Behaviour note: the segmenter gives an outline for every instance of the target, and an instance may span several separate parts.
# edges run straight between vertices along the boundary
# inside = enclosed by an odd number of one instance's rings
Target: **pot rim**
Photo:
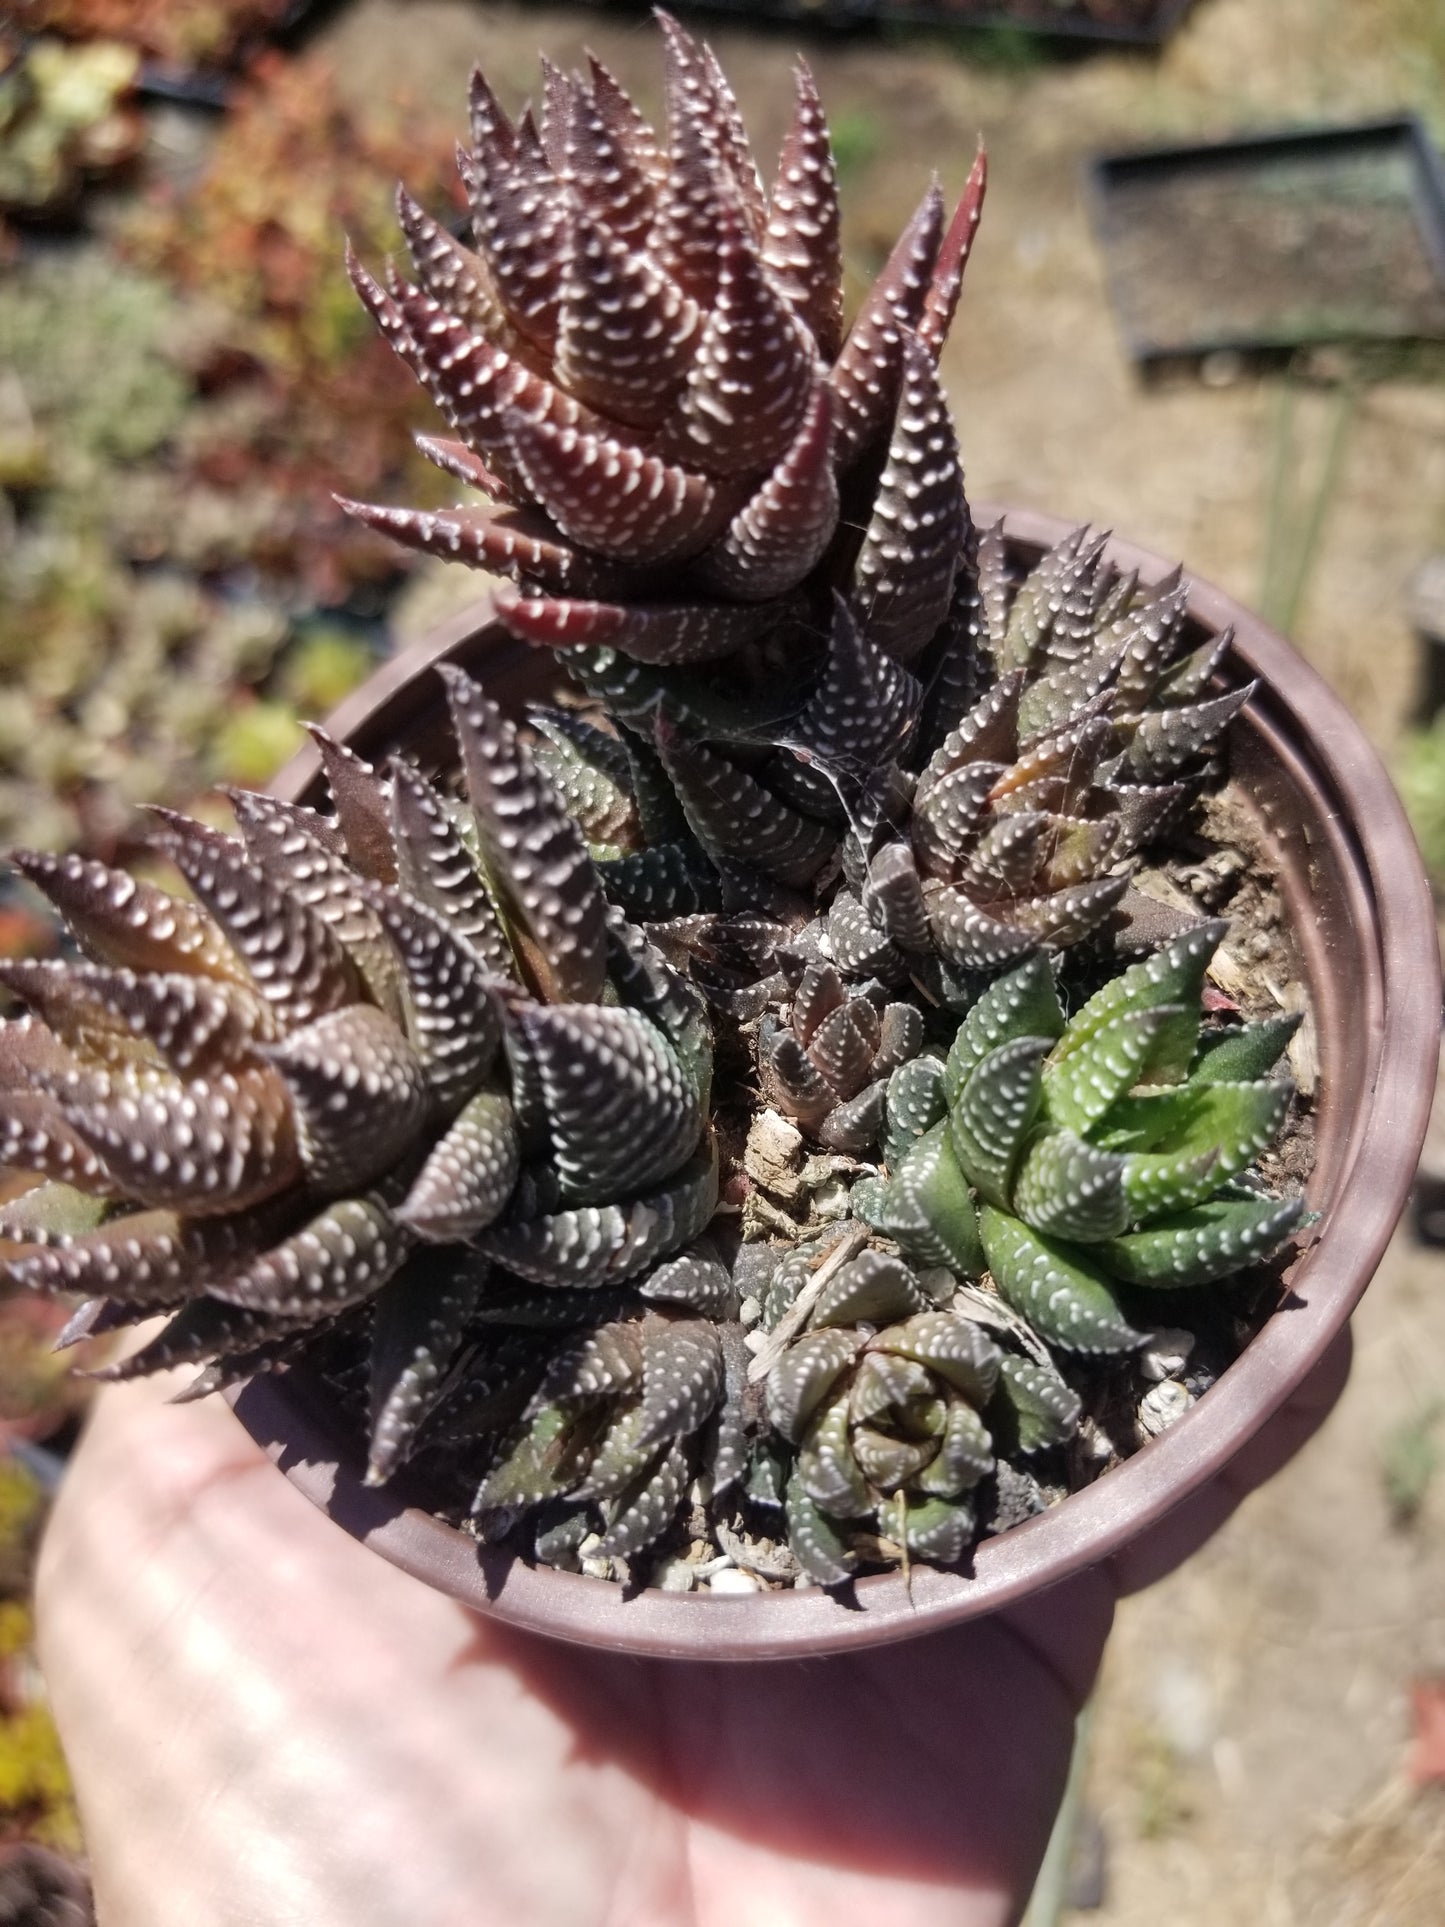
[[[627,1596],[613,1583],[531,1565],[501,1548],[486,1547],[394,1493],[365,1488],[329,1433],[324,1413],[296,1396],[297,1373],[260,1377],[228,1394],[243,1424],[310,1499],[379,1554],[444,1592],[523,1629],[642,1656],[732,1659],[804,1657],[909,1638],[1010,1605],[1120,1552],[1218,1474],[1309,1375],[1343,1327],[1373,1275],[1408,1197],[1429,1114],[1440,1033],[1439,965],[1434,907],[1414,839],[1383,766],[1344,704],[1284,638],[1211,584],[1190,580],[1188,613],[1212,633],[1235,626],[1234,658],[1264,682],[1242,718],[1267,756],[1318,797],[1320,819],[1311,826],[1341,878],[1351,928],[1369,947],[1365,982],[1334,983],[1355,1032],[1367,1033],[1370,1101],[1348,1121],[1323,1233],[1296,1264],[1291,1294],[1219,1380],[1176,1424],[1090,1487],[978,1546],[968,1574],[921,1568],[859,1579],[846,1599],[819,1588],[722,1596],[648,1589]],[[337,710],[328,727],[366,754],[395,735],[396,709],[438,659],[521,661],[531,652],[497,632],[484,601],[384,667]],[[1028,509],[985,509],[979,523],[1002,514],[1009,537],[1028,549],[1051,546],[1074,525]],[[1111,538],[1108,558],[1152,584],[1171,572],[1164,558]],[[314,786],[319,764],[308,747],[277,778],[272,792],[294,800]],[[1333,982],[1323,937],[1313,957],[1312,991]],[[1289,908],[1298,936],[1311,924],[1310,896],[1297,893]]]

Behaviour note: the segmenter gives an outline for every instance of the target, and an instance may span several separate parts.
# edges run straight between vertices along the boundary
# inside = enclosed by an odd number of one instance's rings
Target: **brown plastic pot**
[[[481,1547],[395,1490],[368,1491],[339,1437],[323,1390],[300,1371],[253,1380],[234,1400],[241,1421],[308,1497],[382,1556],[473,1607],[539,1633],[643,1655],[739,1659],[801,1656],[902,1639],[1014,1603],[1120,1551],[1219,1473],[1299,1386],[1345,1324],[1377,1266],[1408,1195],[1434,1089],[1441,985],[1433,908],[1415,843],[1383,768],[1347,711],[1285,640],[1216,589],[1195,583],[1188,613],[1205,633],[1236,626],[1231,675],[1263,679],[1231,737],[1232,770],[1251,800],[1287,904],[1316,1018],[1321,1066],[1317,1148],[1309,1201],[1322,1215],[1315,1240],[1292,1267],[1289,1296],[1231,1369],[1175,1426],[1090,1488],[978,1547],[968,1574],[925,1569],[860,1578],[845,1601],[821,1589],[723,1596],[650,1590],[628,1597],[612,1583],[531,1566],[504,1550]],[[449,755],[448,723],[435,661],[462,663],[504,702],[535,698],[550,681],[551,665],[487,620],[484,606],[381,671],[340,709],[332,725],[369,760],[395,750],[437,761]],[[1029,512],[1008,513],[1008,535],[1028,560],[1066,533],[1066,524]],[[318,800],[316,761],[307,753],[284,770],[274,789],[290,799]],[[1110,559],[1151,582],[1167,573],[1165,561],[1116,541]]]

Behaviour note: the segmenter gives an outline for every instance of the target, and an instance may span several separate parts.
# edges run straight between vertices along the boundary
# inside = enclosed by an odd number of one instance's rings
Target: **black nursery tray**
[[[1042,37],[1078,42],[1102,41],[1141,46],[1161,46],[1181,24],[1195,0],[696,0],[696,4],[709,10],[766,18],[828,23],[833,26],[889,24],[1020,30]]]
[[[1094,220],[1108,265],[1113,303],[1130,354],[1141,363],[1226,350],[1273,351],[1327,342],[1445,340],[1445,170],[1422,125],[1411,117],[1341,128],[1269,135],[1208,145],[1161,148],[1100,157],[1090,169]]]

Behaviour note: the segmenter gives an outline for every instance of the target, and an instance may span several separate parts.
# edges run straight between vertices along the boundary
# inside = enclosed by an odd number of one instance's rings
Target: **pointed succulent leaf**
[[[913,1480],[914,1492],[954,1501],[973,1488],[994,1468],[993,1442],[989,1430],[972,1403],[964,1397],[956,1395],[948,1399],[944,1427],[935,1457]]]
[[[698,301],[710,305],[718,288],[717,239],[724,213],[736,205],[738,188],[718,150],[717,98],[701,49],[668,15],[658,14],[666,49],[667,167],[658,185],[653,223],[648,236],[648,250],[680,285]]]
[[[865,1342],[862,1334],[832,1327],[806,1333],[786,1349],[767,1374],[767,1401],[769,1416],[775,1429],[785,1438],[797,1442],[802,1436],[811,1418],[860,1353]]]
[[[702,59],[713,94],[712,130],[716,147],[738,190],[753,239],[762,240],[768,217],[767,200],[738,104],[720,62],[711,47],[703,44]]]
[[[152,833],[152,843],[175,864],[198,899],[225,932],[259,991],[286,1025],[303,1025],[325,1013],[360,1000],[365,995],[360,972],[333,929],[292,891],[279,889],[250,861],[241,842],[170,811],[156,811],[161,827]]]
[[[538,1395],[539,1404],[553,1400],[604,1401],[640,1390],[643,1378],[643,1356],[640,1325],[631,1321],[604,1324],[576,1339],[555,1352]]]
[[[399,892],[370,883],[366,888],[401,962],[407,998],[408,1035],[419,1056],[440,1110],[455,1111],[471,1096],[490,1069],[497,1051],[501,1026],[494,993],[495,979],[475,950],[452,931],[445,917]]]
[[[1037,1113],[1042,1089],[1041,1064],[1048,1047],[1046,1038],[1022,1036],[999,1046],[983,1057],[970,1073],[950,1111],[949,1128],[953,1148],[963,1172],[983,1196],[1000,1205],[1007,1202],[1014,1165]]]
[[[866,636],[901,662],[911,663],[921,654],[948,612],[954,575],[968,525],[957,445],[933,359],[914,334],[903,334],[902,377],[890,445],[854,574],[850,605]]]
[[[597,1549],[598,1555],[607,1558],[630,1558],[653,1544],[672,1523],[688,1485],[690,1473],[687,1455],[676,1441],[650,1469],[616,1499]]]
[[[579,206],[573,208],[563,270],[555,372],[559,385],[602,414],[625,425],[644,428],[658,425],[669,413],[675,392],[697,352],[702,317],[697,306],[653,260]]]
[[[251,975],[215,920],[198,904],[185,901],[123,872],[79,856],[17,851],[10,858],[16,869],[48,898],[85,951],[97,960],[141,972],[174,972],[199,975],[254,988]]]
[[[390,804],[397,864],[401,886],[409,896],[441,915],[450,930],[466,942],[492,974],[502,978],[515,977],[515,961],[496,910],[477,865],[444,799],[419,773],[396,758],[390,766]]]
[[[884,1141],[884,1161],[895,1168],[923,1136],[946,1118],[947,1112],[943,1064],[934,1056],[916,1056],[891,1073],[887,1098],[887,1123]]]
[[[567,207],[528,112],[519,124],[510,156],[495,142],[479,146],[468,182],[474,237],[510,322],[527,338],[548,351],[556,341],[567,228]]]
[[[617,585],[619,570],[600,558],[581,554],[565,541],[549,519],[535,510],[521,509],[500,512],[465,505],[450,509],[409,509],[364,503],[337,495],[337,504],[346,514],[411,549],[559,593],[584,594],[603,593]]]
[[[149,1310],[177,1305],[196,1293],[197,1282],[211,1271],[255,1254],[266,1225],[259,1215],[249,1223],[244,1213],[235,1219],[184,1219],[172,1210],[133,1211],[66,1240],[62,1245],[27,1252],[5,1264],[2,1274],[12,1285],[101,1296],[118,1304]]]
[[[1187,1086],[1172,1095],[1179,1103],[1179,1126],[1147,1151],[1136,1152],[1124,1159],[1123,1184],[1133,1220],[1174,1212],[1201,1202],[1222,1185],[1245,1170],[1275,1140],[1288,1110],[1293,1087],[1287,1082],[1231,1082],[1195,1088]]]
[[[922,784],[910,819],[909,833],[919,864],[927,875],[945,877],[955,870],[972,844],[985,815],[992,786],[1003,770],[997,762],[981,761],[949,771],[925,790]]]
[[[572,426],[561,426],[510,407],[501,416],[511,455],[529,490],[568,539],[603,555],[638,563],[667,561],[699,552],[719,531],[718,493],[713,483],[703,474],[661,459],[617,438]]]
[[[299,1149],[308,1184],[322,1194],[364,1188],[399,1162],[434,1109],[434,1096],[422,1059],[394,1022],[376,1007],[359,1003],[318,1017],[263,1053],[286,1081],[295,1115]]]
[[[1131,853],[1122,818],[1115,815],[1092,819],[1055,815],[1052,819],[1051,839],[1040,876],[1041,886],[1050,893],[1061,891],[1099,876],[1114,859]]]
[[[500,1092],[482,1091],[470,1100],[429,1153],[395,1215],[417,1237],[429,1243],[469,1242],[499,1216],[511,1197],[519,1167],[520,1149],[513,1105]]]
[[[721,475],[749,473],[776,463],[790,447],[811,399],[817,356],[807,333],[764,268],[740,213],[725,206],[720,232],[715,238],[717,287],[679,404],[680,428],[673,439],[680,459]]]
[[[828,936],[833,955],[840,968],[855,976],[874,975],[894,983],[902,973],[903,961],[901,952],[865,911],[857,897],[847,890],[839,890],[830,905],[827,918]]]
[[[807,704],[788,731],[787,744],[829,767],[874,767],[894,760],[902,751],[917,716],[921,692],[916,679],[862,633],[845,603],[835,598],[828,663]]]
[[[1133,1350],[1143,1336],[1130,1325],[1120,1307],[1107,1270],[1115,1270],[1112,1245],[1098,1246],[1089,1258],[1039,1234],[1009,1214],[986,1204],[980,1211],[980,1231],[989,1267],[1001,1295],[1049,1343],[1074,1352],[1111,1354]]]
[[[340,829],[312,812],[270,797],[236,789],[225,789],[249,856],[275,887],[300,901],[331,929],[355,963],[369,994],[391,1017],[400,1018],[402,1007],[399,971],[395,954],[374,909],[358,887],[356,873],[347,861]]]
[[[643,933],[611,909],[607,917],[607,942],[610,978],[622,1003],[650,1019],[672,1046],[694,1091],[700,1110],[706,1111],[712,1070],[712,1037],[700,994]]]
[[[627,1205],[584,1206],[545,1214],[531,1220],[495,1224],[478,1238],[481,1248],[505,1268],[537,1285],[571,1287],[613,1285],[638,1275],[698,1237],[713,1215],[717,1198],[717,1161],[711,1150],[690,1160],[666,1185]]]
[[[580,832],[547,789],[514,726],[462,671],[442,666],[487,877],[518,957],[538,994],[547,1000],[589,1002],[599,997],[606,972],[605,901]]]
[[[1303,1201],[1229,1197],[1211,1199],[1160,1218],[1099,1248],[1099,1257],[1118,1276],[1135,1285],[1174,1289],[1215,1280],[1272,1254],[1301,1221],[1304,1211]]]
[[[1052,1364],[1006,1353],[1002,1360],[996,1400],[990,1419],[1003,1434],[1000,1444],[1025,1455],[1068,1442],[1077,1430],[1083,1401]]]
[[[659,717],[656,736],[658,750],[676,787],[693,833],[713,861],[744,863],[783,884],[802,889],[812,881],[833,849],[834,837],[828,827],[789,808],[744,770]]]
[[[587,1468],[589,1453],[586,1441],[577,1436],[572,1412],[562,1404],[550,1403],[529,1414],[505,1443],[480,1486],[473,1503],[474,1513],[484,1516],[495,1511],[535,1506],[571,1491]]]
[[[717,873],[690,838],[685,842],[670,842],[618,858],[601,860],[596,867],[608,900],[630,918],[643,922],[661,922],[719,911],[722,907],[721,883]]]
[[[964,275],[982,215],[987,186],[987,158],[981,141],[970,173],[939,250],[917,335],[936,361],[952,324]]]
[[[853,998],[836,1008],[818,1025],[807,1045],[807,1054],[840,1099],[849,1099],[859,1091],[868,1077],[879,1038],[879,1018],[874,1006],[865,998]]]
[[[914,955],[931,949],[928,906],[912,849],[902,840],[889,840],[871,857],[862,887],[862,906],[870,922],[902,951]]]
[[[785,1508],[788,1542],[803,1569],[815,1584],[829,1586],[844,1584],[853,1576],[858,1560],[832,1520],[809,1496],[796,1470],[785,1489]]]
[[[294,1118],[285,1085],[270,1067],[253,1065],[188,1082],[168,1071],[77,1071],[57,1077],[50,1091],[64,1124],[94,1152],[119,1187],[138,1204],[208,1215],[236,1210],[278,1194],[300,1175],[300,1162]],[[83,1185],[78,1173],[59,1173]]]
[[[1251,697],[1258,685],[1252,682],[1242,688],[1205,701],[1176,708],[1153,710],[1144,717],[1130,742],[1125,760],[1134,781],[1160,782],[1209,752],[1230,721]]]
[[[975,843],[961,877],[966,887],[981,897],[1029,897],[1041,864],[1043,850],[1052,828],[1051,818],[1041,811],[1020,811],[995,819]]]
[[[984,1267],[975,1207],[944,1122],[928,1130],[905,1155],[881,1194],[875,1211],[855,1200],[854,1209],[883,1234],[894,1239],[915,1262],[928,1266],[943,1266],[961,1278],[978,1278]]]
[[[969,1075],[990,1051],[1023,1037],[1060,1038],[1066,1026],[1051,968],[1044,957],[1036,957],[991,984],[961,1023],[945,1063],[944,1088],[949,1106],[955,1104]]]
[[[650,1302],[679,1306],[702,1317],[725,1320],[737,1299],[737,1292],[725,1267],[715,1259],[693,1254],[686,1254],[659,1266],[634,1286],[638,1295]]]
[[[1182,1016],[1197,1028],[1193,1013],[1180,1006],[1162,1005],[1147,1009],[1126,1009],[1099,1026],[1079,1047],[1044,1065],[1044,1108],[1052,1120],[1072,1132],[1086,1133],[1141,1079],[1164,1029]]]
[[[828,1282],[809,1315],[809,1324],[814,1329],[863,1323],[886,1325],[927,1308],[928,1301],[910,1268],[898,1259],[869,1249],[839,1269]]]
[[[660,1457],[657,1448],[644,1445],[641,1439],[643,1416],[640,1404],[634,1401],[613,1409],[587,1469],[586,1479],[574,1490],[574,1497],[591,1500],[615,1499],[635,1483],[646,1478]]]
[[[1189,1073],[1190,1084],[1248,1083],[1264,1078],[1278,1061],[1302,1021],[1302,1014],[1289,1014],[1201,1036],[1197,1054]]]
[[[591,1005],[553,1005],[524,1009],[515,1014],[534,1062],[547,1115],[553,1161],[564,1203],[597,1204],[635,1195],[668,1179],[695,1151],[705,1122],[694,1082],[687,1077],[671,1045],[651,1021],[636,1011]]]
[[[804,1434],[797,1453],[796,1480],[813,1504],[836,1518],[857,1518],[869,1515],[876,1501],[853,1453],[848,1405],[844,1398],[826,1400]]]
[[[810,69],[799,59],[794,71],[795,97],[793,117],[783,145],[773,185],[762,260],[797,313],[810,330],[825,361],[834,360],[842,339],[842,272],[839,207],[835,165],[826,121]]]
[[[801,583],[823,556],[838,526],[839,501],[832,455],[832,394],[824,382],[815,381],[808,404],[790,443],[758,490],[739,508],[715,543],[696,560],[692,571],[703,587],[745,602],[769,602]]]
[[[468,1252],[415,1258],[376,1295],[370,1361],[370,1439],[366,1483],[381,1485],[408,1456],[418,1429],[444,1394],[446,1370],[458,1351],[486,1271]]]
[[[577,89],[565,126],[560,157],[554,162],[561,180],[581,204],[627,246],[638,250],[645,242],[653,215],[656,148],[650,129],[609,71],[588,55],[592,86]]]
[[[1132,1214],[1125,1183],[1125,1161],[1118,1155],[1098,1149],[1070,1130],[1049,1130],[1037,1138],[1024,1154],[1013,1181],[1011,1203],[1015,1214],[1039,1233],[1080,1243],[1092,1243],[1115,1236],[1124,1230]]]
[[[903,1503],[901,1536],[910,1554],[945,1567],[960,1560],[976,1532],[976,1514],[968,1501],[929,1496],[917,1497],[909,1495]]]
[[[246,1307],[280,1319],[302,1318],[308,1322],[371,1298],[401,1266],[411,1248],[411,1236],[376,1200],[353,1198],[332,1202],[308,1224],[239,1271],[211,1280],[209,1293],[229,1304]]]
[[[519,596],[514,590],[500,589],[493,594],[496,614],[517,637],[535,646],[563,649],[579,646],[606,646],[638,661],[668,665],[704,662],[734,654],[776,620],[776,611],[760,605],[690,602],[636,603],[622,604],[585,600]]]
[[[119,1362],[97,1369],[90,1375],[101,1382],[123,1382],[185,1364],[194,1364],[246,1353],[310,1321],[309,1317],[295,1320],[207,1296],[194,1299],[179,1310],[153,1339]]]
[[[886,1110],[887,1080],[878,1078],[853,1097],[838,1104],[818,1128],[818,1141],[828,1148],[852,1157],[863,1157],[875,1146],[883,1127]]]
[[[931,278],[938,257],[943,231],[943,199],[936,180],[930,187],[892,251],[886,265],[857,314],[829,376],[835,395],[837,420],[836,459],[845,470],[882,431],[894,415],[902,373],[905,331],[916,330],[922,321]]]
[[[1205,971],[1228,926],[1216,920],[1185,931],[1143,962],[1133,965],[1091,997],[1070,1020],[1051,1057],[1051,1071],[1061,1071],[1069,1058],[1088,1044],[1104,1027],[1125,1012],[1169,1008],[1173,1013],[1156,1038],[1145,1069],[1150,1082],[1170,1083],[1182,1080],[1193,1057],[1198,1037],[1198,1013]]]
[[[1131,882],[1127,874],[1108,876],[1060,890],[991,906],[995,912],[1006,909],[1014,924],[1034,941],[1064,948],[1076,943],[1100,927],[1122,900]]]
[[[600,845],[618,853],[637,847],[639,834],[626,759],[616,738],[564,710],[531,705],[526,718],[541,739],[532,748],[535,763],[567,811],[576,820],[594,853]]]
[[[434,221],[404,188],[397,189],[397,213],[420,286],[435,301],[481,336],[513,346],[512,327],[485,262]]]
[[[1043,935],[1002,920],[960,889],[932,886],[925,890],[931,932],[937,949],[948,962],[964,970],[993,970],[1014,963],[1039,947]]]
[[[641,1422],[639,1444],[650,1448],[666,1439],[687,1437],[699,1429],[713,1413],[723,1389],[723,1359],[715,1327],[705,1318],[644,1321],[641,1337],[644,1380],[640,1406]]]
[[[21,996],[61,1040],[84,1055],[120,1064],[149,1048],[180,1074],[237,1063],[278,1034],[271,1008],[256,993],[232,981],[177,972],[139,972],[119,967],[51,960],[7,960],[0,963],[0,984]]]
[[[977,1404],[983,1404],[991,1395],[999,1371],[1000,1353],[978,1323],[951,1312],[930,1309],[919,1312],[877,1333],[868,1343],[869,1352],[907,1359],[923,1366]]]
[[[318,725],[307,723],[306,728],[317,749],[333,803],[347,858],[356,872],[382,884],[395,883],[397,875],[389,812],[389,784],[353,750],[337,741]]]

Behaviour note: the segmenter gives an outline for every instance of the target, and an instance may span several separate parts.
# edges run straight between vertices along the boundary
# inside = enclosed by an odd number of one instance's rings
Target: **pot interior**
[[[407,1500],[404,1473],[383,1493],[362,1487],[322,1388],[301,1369],[253,1381],[235,1399],[238,1416],[295,1481],[338,1522],[392,1561],[470,1604],[537,1631],[642,1654],[739,1658],[797,1656],[898,1639],[997,1609],[1120,1550],[1219,1472],[1308,1374],[1347,1319],[1376,1266],[1408,1194],[1433,1092],[1440,992],[1433,909],[1414,844],[1384,772],[1346,710],[1284,640],[1210,586],[1194,584],[1188,610],[1202,637],[1236,625],[1228,681],[1267,678],[1232,728],[1231,767],[1285,901],[1316,1026],[1321,1075],[1310,1205],[1321,1214],[1312,1243],[1289,1270],[1289,1295],[1238,1360],[1177,1424],[1091,1487],[977,1547],[968,1573],[921,1568],[858,1579],[846,1600],[815,1588],[738,1597],[648,1590],[627,1597],[611,1582],[529,1566],[513,1554],[478,1544]],[[381,672],[334,717],[331,728],[370,761],[396,751],[433,770],[455,760],[441,682],[426,664],[445,659],[471,671],[494,698],[516,709],[556,687],[555,666],[487,620],[485,606]],[[1007,530],[1025,564],[1068,531],[1065,523],[1014,511]],[[275,792],[310,804],[325,801],[313,755],[306,753],[281,774]],[[1168,573],[1164,560],[1115,542],[1111,559],[1152,583]]]

